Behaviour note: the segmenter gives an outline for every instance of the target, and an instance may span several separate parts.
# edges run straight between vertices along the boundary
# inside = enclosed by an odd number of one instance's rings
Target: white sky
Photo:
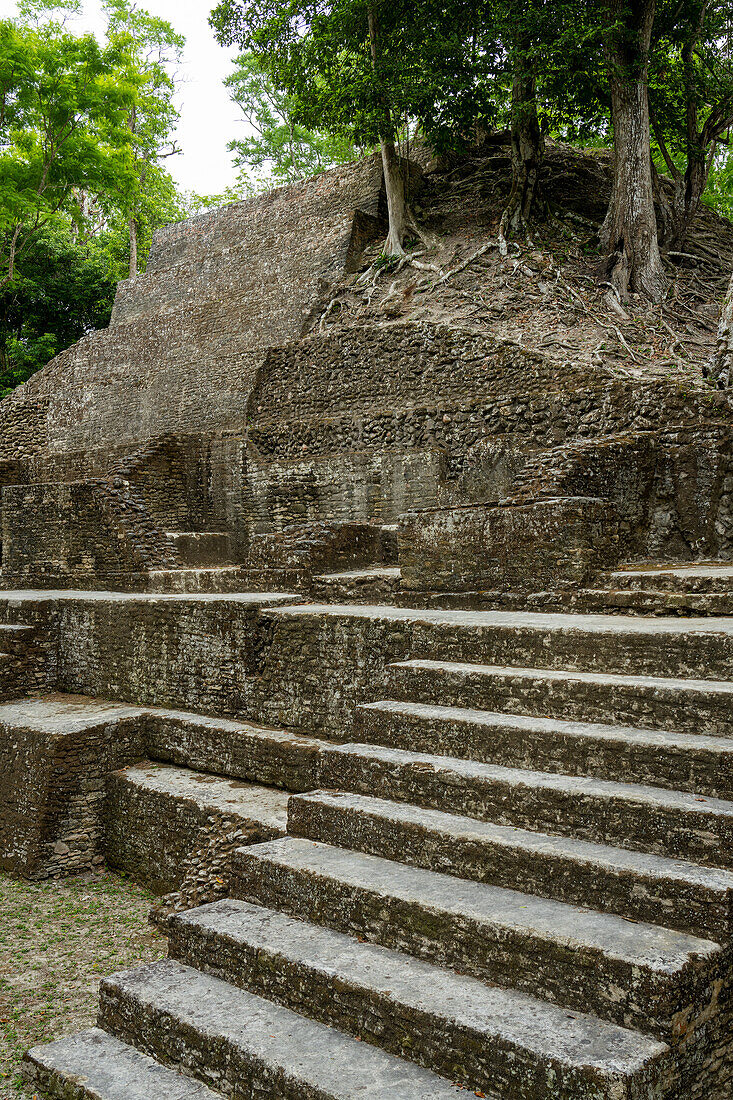
[[[209,12],[215,5],[215,0],[140,0],[139,7],[170,22],[176,31],[186,38],[178,100],[181,115],[176,136],[183,153],[167,160],[166,165],[181,189],[202,194],[217,194],[233,183],[236,175],[226,146],[228,141],[240,135],[244,129],[244,123],[222,83],[231,69],[235,50],[225,49],[218,44],[208,23]],[[83,0],[83,15],[73,20],[73,30],[90,31],[102,39],[104,26],[98,0]],[[16,16],[15,0],[0,0],[0,19]]]

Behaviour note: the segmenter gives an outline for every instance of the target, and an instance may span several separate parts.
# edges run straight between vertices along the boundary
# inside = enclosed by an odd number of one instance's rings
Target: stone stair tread
[[[372,796],[338,791],[316,791],[294,796],[297,801],[319,803],[346,810],[374,815],[389,821],[439,831],[449,838],[522,849],[528,854],[552,854],[595,865],[600,873],[608,869],[625,871],[728,893],[733,901],[733,872],[659,855],[597,843],[576,838],[532,831],[512,826],[505,826],[402,802],[396,802]]]
[[[415,659],[407,661],[395,662],[388,667],[395,669],[406,669],[458,675],[540,680],[552,682],[566,682],[571,681],[601,685],[634,687],[690,693],[697,692],[714,693],[733,696],[733,681],[687,679],[650,676],[638,676],[615,673],[603,673],[520,667],[425,659]]]
[[[696,936],[565,903],[406,865],[375,856],[294,837],[286,837],[239,850],[240,856],[339,881],[351,887],[390,896],[407,904],[417,903],[424,909],[440,910],[462,920],[467,918],[479,922],[489,934],[517,932],[543,940],[591,951],[601,957],[610,958],[664,977],[679,975],[699,960],[712,958],[720,952],[719,945]]]
[[[212,775],[187,768],[147,761],[132,765],[113,774],[141,789],[171,796],[176,799],[194,802],[207,811],[216,811],[251,821],[255,821],[275,830],[284,832],[286,827],[288,794],[281,790]]]
[[[296,603],[287,606],[268,609],[268,615],[293,617],[309,615],[369,619],[450,627],[516,629],[545,632],[573,632],[595,634],[651,636],[700,634],[733,635],[733,617],[711,617],[701,620],[685,620],[677,617],[631,618],[595,613],[508,611],[489,610],[483,611],[440,609],[419,609],[380,604]]]
[[[474,724],[490,728],[511,728],[517,731],[557,734],[573,737],[619,741],[691,751],[713,750],[720,753],[733,754],[733,741],[729,738],[611,724],[558,719],[542,716],[530,716],[434,704],[386,699],[360,705],[359,710],[383,712],[438,721],[455,721]]]
[[[723,563],[713,564],[696,563],[691,565],[675,564],[654,564],[646,568],[627,567],[611,571],[608,575],[613,578],[643,578],[659,576],[670,576],[682,578],[717,578],[733,580],[733,563],[727,564]]]
[[[528,1049],[539,1058],[552,1058],[574,1068],[585,1067],[608,1074],[629,1074],[668,1049],[664,1043],[587,1014],[570,1011],[514,990],[496,987],[380,945],[358,940],[346,934],[238,900],[227,899],[172,917],[173,940],[176,944],[175,926],[199,930],[206,937],[243,944],[260,959],[282,957],[297,968],[303,982],[308,971],[317,971],[328,982],[358,988],[369,1004],[381,997],[405,1006],[408,1013],[428,1013],[470,1030],[482,1045],[492,1043]]]
[[[382,566],[371,567],[340,572],[321,574],[314,577],[314,579],[327,582],[333,582],[368,579],[398,579],[401,575],[400,567]]]
[[[166,960],[112,976],[103,982],[103,997],[114,997],[117,989],[137,1003],[179,1021],[187,1031],[194,1031],[206,1039],[207,1049],[222,1047],[242,1055],[248,1064],[255,1063],[303,1085],[321,1093],[334,1100],[383,1100],[387,1095],[395,1100],[457,1100],[461,1090],[433,1073],[343,1033],[218,979],[171,960]]]
[[[435,755],[371,744],[349,743],[328,745],[323,754],[333,761],[344,753],[423,770],[431,769],[453,774],[458,782],[461,776],[520,787],[561,791],[571,795],[619,799],[639,804],[686,812],[699,812],[704,808],[705,812],[728,818],[733,817],[733,802],[712,797],[636,783],[629,783],[489,764],[461,758]]]
[[[26,1072],[49,1094],[69,1100],[83,1097],[89,1100],[214,1100],[221,1100],[221,1093],[213,1091],[194,1079],[162,1065],[147,1055],[120,1041],[98,1028],[91,1028],[71,1036],[31,1049],[26,1056]]]

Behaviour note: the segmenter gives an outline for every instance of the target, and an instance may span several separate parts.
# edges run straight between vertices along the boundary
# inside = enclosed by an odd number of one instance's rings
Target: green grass
[[[117,875],[103,874],[35,884],[20,882],[0,873],[0,1100],[34,1096],[23,1084],[18,1068],[24,1051],[34,1045],[70,1033],[95,1023],[98,981],[106,974],[165,956],[166,940],[148,925],[147,916],[153,897],[146,891]]]

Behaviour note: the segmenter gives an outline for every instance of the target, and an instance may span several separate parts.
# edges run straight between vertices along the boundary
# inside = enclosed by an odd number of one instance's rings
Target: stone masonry
[[[364,245],[379,234],[384,200],[375,159],[161,231],[146,276],[120,286],[111,328],[86,338],[0,404],[3,563],[0,593],[0,868],[36,881],[113,866],[159,895],[151,916],[168,935],[168,959],[103,979],[96,1027],[28,1051],[23,1069],[35,1092],[67,1100],[446,1100],[469,1094],[500,1100],[731,1100],[733,1078],[733,419],[725,396],[664,381],[637,384],[600,367],[592,373],[480,333],[439,323],[389,321],[330,329],[319,324],[335,281],[360,269]]]

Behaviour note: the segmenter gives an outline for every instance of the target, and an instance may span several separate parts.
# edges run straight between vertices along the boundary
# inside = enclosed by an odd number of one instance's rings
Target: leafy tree
[[[138,273],[141,235],[159,223],[159,199],[169,187],[170,179],[161,167],[160,161],[181,152],[172,135],[179,115],[174,103],[175,83],[173,71],[181,56],[185,41],[169,23],[142,10],[129,0],[105,0],[104,5],[108,17],[107,34],[110,45],[117,55],[116,75],[119,82],[133,89],[125,119],[128,132],[127,160],[130,168],[123,187],[116,196],[116,202],[126,215],[129,235],[129,277],[134,278]]]
[[[14,280],[0,291],[0,397],[25,380],[56,354],[91,330],[108,324],[118,277],[110,258],[109,234],[81,238],[71,220],[57,215],[28,246],[23,255],[22,270],[17,271]]]
[[[68,208],[77,187],[97,193],[124,188],[128,175],[119,151],[123,144],[124,107],[129,103],[130,89],[114,79],[113,57],[90,36],[74,37],[58,24],[50,23],[41,28],[23,26],[5,19],[0,26],[0,291],[13,282],[20,257],[59,211]]]
[[[232,99],[240,108],[252,134],[229,142],[228,149],[235,153],[234,163],[240,170],[240,186],[245,190],[255,190],[268,185],[293,182],[318,173],[327,168],[353,160],[361,154],[361,150],[342,135],[315,132],[299,124],[295,118],[295,106],[287,93],[276,89],[257,58],[251,52],[238,56],[235,70],[224,80]]]
[[[733,124],[733,62],[731,58],[731,37],[733,33],[733,17],[728,0],[686,0],[671,12],[662,11],[655,27],[656,43],[650,87],[651,122],[654,139],[673,184],[672,204],[664,204],[663,239],[674,248],[682,247],[706,187],[720,143]]]

